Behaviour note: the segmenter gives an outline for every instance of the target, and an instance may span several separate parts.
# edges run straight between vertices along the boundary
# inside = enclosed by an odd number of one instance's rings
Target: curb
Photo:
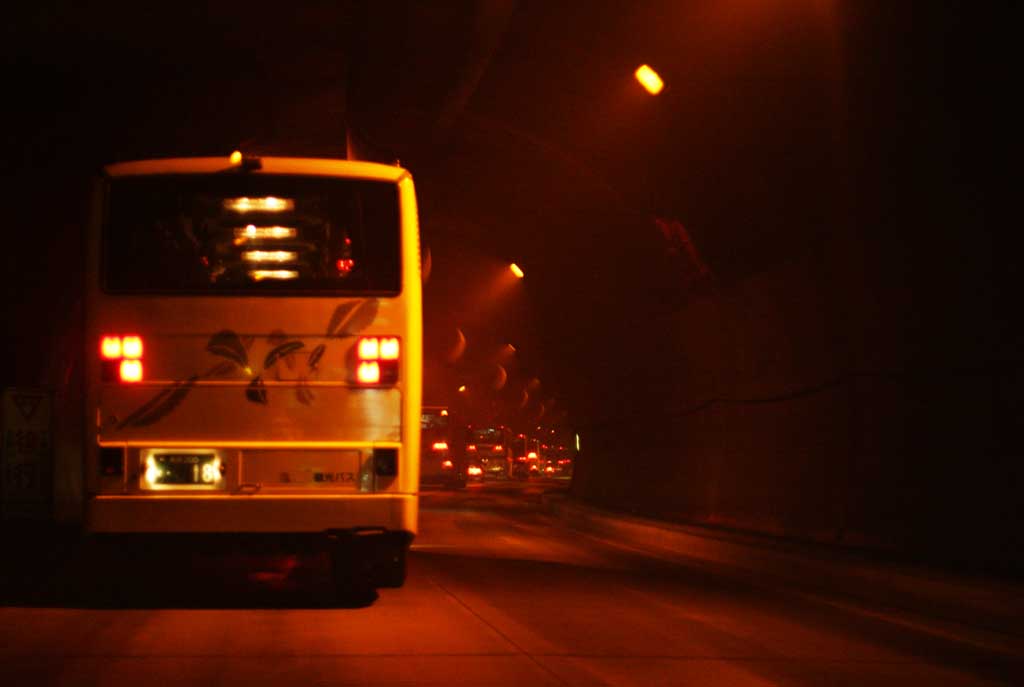
[[[1024,585],[986,577],[961,575],[902,564],[873,561],[848,549],[780,540],[768,536],[727,532],[691,525],[678,525],[592,508],[560,494],[544,494],[541,501],[547,511],[570,527],[648,555],[693,565],[713,566],[714,572],[763,586],[780,587],[800,593],[867,604],[888,614],[910,613],[941,623],[954,623],[976,631],[1001,635],[994,643],[1012,646],[1011,653],[1024,655]]]

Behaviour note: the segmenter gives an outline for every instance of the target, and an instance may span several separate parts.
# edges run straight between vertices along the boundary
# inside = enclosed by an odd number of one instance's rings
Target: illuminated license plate
[[[201,485],[212,486],[218,483],[221,477],[219,458],[214,454],[163,453],[149,456],[152,462],[151,467],[147,472],[147,477],[152,485]]]

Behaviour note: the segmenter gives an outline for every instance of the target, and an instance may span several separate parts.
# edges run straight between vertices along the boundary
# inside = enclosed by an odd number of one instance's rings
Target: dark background
[[[456,402],[455,387],[469,385],[471,412],[523,424],[537,422],[582,435],[574,493],[590,503],[657,517],[891,551],[949,564],[1020,572],[1022,562],[1019,312],[1009,250],[998,229],[1021,224],[1009,207],[1009,97],[1018,79],[1010,71],[1009,13],[990,3],[753,2],[466,2],[437,3],[220,3],[176,5],[53,3],[10,11],[3,31],[4,385],[59,387],[74,372],[80,287],[81,230],[89,177],[105,162],[147,157],[246,153],[328,156],[400,161],[418,181],[423,239],[433,266],[425,294],[427,402]],[[641,91],[631,73],[643,61],[658,69],[668,86],[656,99]],[[503,389],[489,387],[500,361],[509,373]],[[468,341],[462,357],[451,357],[459,329]],[[527,277],[516,283],[505,269],[514,260]]]

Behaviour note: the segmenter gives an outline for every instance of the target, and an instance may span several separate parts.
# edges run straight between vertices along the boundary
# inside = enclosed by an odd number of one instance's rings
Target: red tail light
[[[358,347],[358,356],[360,360],[365,361],[378,360],[380,356],[380,352],[379,339],[375,337],[365,337],[359,340]]]
[[[101,341],[101,358],[108,360],[116,360],[121,358],[122,354],[122,346],[120,337],[112,336],[104,336]]]
[[[381,377],[381,372],[379,363],[375,362],[361,362],[357,371],[357,375],[358,381],[362,384],[376,384],[380,383]]]
[[[432,449],[435,451],[448,451],[448,445],[445,441],[433,442]]]
[[[400,343],[398,337],[363,337],[358,340],[356,348],[357,365],[355,377],[358,384],[367,386],[390,385],[397,383],[399,375]]]
[[[400,351],[399,348],[399,341],[396,337],[381,338],[380,345],[380,356],[382,360],[398,360]]]
[[[121,382],[133,383],[141,381],[143,377],[142,361],[135,359],[127,359],[121,361],[119,370]]]
[[[123,357],[129,359],[142,359],[143,347],[141,338],[137,336],[124,336],[121,341],[121,348]]]
[[[100,342],[101,372],[102,380],[108,382],[119,381],[126,383],[133,383],[143,381],[143,368],[142,361],[144,348],[142,338],[137,335],[103,335]]]

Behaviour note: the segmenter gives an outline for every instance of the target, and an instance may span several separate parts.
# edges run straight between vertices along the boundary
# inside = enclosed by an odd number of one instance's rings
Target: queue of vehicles
[[[441,406],[424,406],[421,417],[421,484],[461,489],[469,482],[483,482],[487,480],[526,480],[532,478],[560,478],[572,477],[573,453],[564,446],[544,443],[538,438],[515,432],[506,426],[478,426],[462,424],[451,417],[449,408]]]

